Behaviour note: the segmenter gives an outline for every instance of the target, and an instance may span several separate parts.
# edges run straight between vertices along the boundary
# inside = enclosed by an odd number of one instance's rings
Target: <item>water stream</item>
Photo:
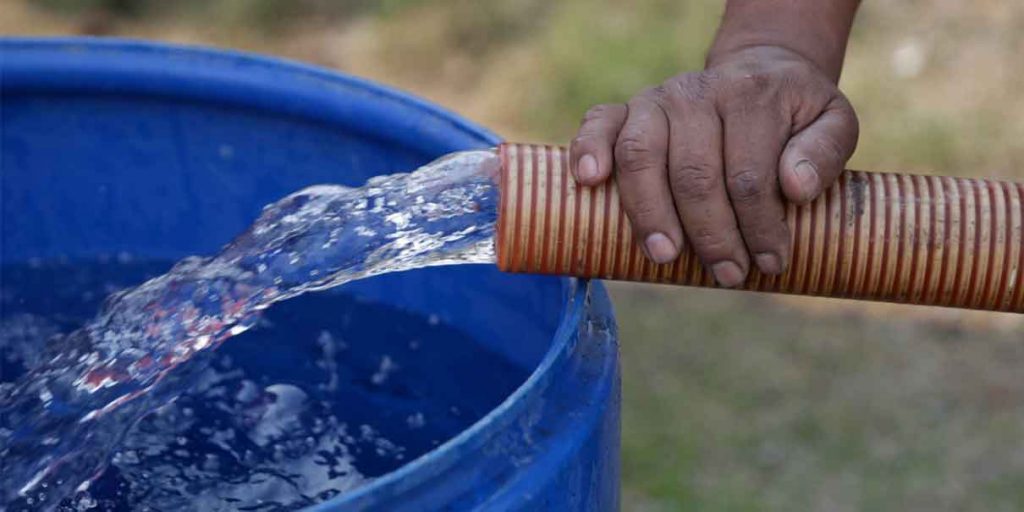
[[[217,359],[211,349],[258,324],[263,310],[280,301],[374,275],[427,266],[494,262],[493,238],[498,196],[493,179],[499,165],[494,151],[470,151],[451,155],[410,173],[378,177],[358,188],[328,185],[306,188],[266,207],[254,224],[213,256],[185,258],[168,272],[109,296],[97,315],[66,335],[54,326],[26,319],[4,335],[4,351],[33,350],[20,356],[23,367],[14,379],[0,378],[0,499],[12,509],[50,509],[77,490],[82,491],[103,474],[116,448],[141,442],[138,436],[125,440],[126,432],[148,413],[198,386],[210,389],[225,381],[240,389],[245,378]],[[271,389],[276,407],[293,408],[312,401],[303,390]],[[243,415],[257,398],[253,394],[233,398],[234,415]],[[387,447],[387,440],[373,434],[346,432],[345,436],[365,437],[366,442]],[[178,413],[201,406],[197,398],[185,397]],[[181,429],[192,428],[192,422],[148,417],[146,421],[169,421]],[[303,432],[301,443],[321,443],[321,435]],[[340,437],[338,424],[320,428]],[[390,368],[382,359],[380,371],[385,379]],[[328,479],[323,486],[345,487]]]

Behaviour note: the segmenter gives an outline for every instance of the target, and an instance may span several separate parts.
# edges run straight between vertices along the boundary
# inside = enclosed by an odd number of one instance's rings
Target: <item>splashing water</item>
[[[493,179],[499,165],[494,151],[470,151],[451,155],[411,173],[373,178],[364,187],[313,186],[266,207],[257,222],[213,257],[184,259],[166,273],[135,288],[110,296],[95,319],[70,334],[51,338],[32,369],[12,383],[0,385],[0,500],[16,504],[45,488],[51,504],[97,477],[129,427],[148,412],[182,393],[205,371],[205,354],[225,340],[254,326],[260,312],[274,303],[311,291],[331,288],[356,279],[413,268],[459,263],[493,263],[493,242],[498,196]]]

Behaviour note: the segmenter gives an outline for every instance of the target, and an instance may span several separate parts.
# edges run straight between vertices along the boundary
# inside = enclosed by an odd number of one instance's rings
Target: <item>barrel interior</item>
[[[409,133],[367,133],[360,125],[373,119],[349,123],[310,118],[281,111],[153,93],[130,94],[123,91],[4,88],[1,145],[3,151],[1,272],[10,277],[31,267],[125,264],[135,272],[111,270],[111,281],[124,285],[167,268],[177,259],[194,254],[210,254],[249,224],[266,204],[300,188],[319,183],[358,185],[376,174],[410,170],[458,146],[493,146],[485,134],[453,142],[450,133],[428,127],[418,133],[415,147],[408,144]],[[390,415],[389,424],[413,426],[425,410],[453,431],[465,428],[502,402],[534,369],[549,348],[566,307],[565,286],[561,279],[504,275],[488,265],[429,269],[377,277],[295,300],[268,311],[266,325],[229,341],[219,354],[230,356],[231,364],[282,382],[299,382],[324,369],[316,359],[323,355],[325,331],[335,342],[335,358],[348,366],[333,390],[351,405],[334,411],[358,426]],[[467,354],[444,350],[451,339],[463,339],[500,361],[507,375],[487,374]],[[444,442],[443,438],[408,449],[402,460],[410,460]],[[392,377],[384,386],[374,385],[386,357],[391,359]],[[405,431],[397,426],[381,435],[400,445]],[[36,288],[33,297],[46,304],[47,290]],[[3,316],[17,314],[17,308],[4,307]],[[338,99],[357,102],[341,90]],[[503,386],[487,386],[489,380],[505,381]],[[357,101],[374,102],[372,95]]]

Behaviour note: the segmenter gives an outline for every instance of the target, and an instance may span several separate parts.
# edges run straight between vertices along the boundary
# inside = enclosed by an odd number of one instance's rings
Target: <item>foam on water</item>
[[[494,151],[472,151],[451,155],[411,173],[374,178],[363,187],[317,186],[304,189],[266,207],[257,222],[214,256],[185,258],[165,274],[110,296],[97,316],[66,336],[51,319],[26,316],[3,322],[5,354],[35,348],[19,355],[27,369],[14,380],[0,384],[0,468],[0,499],[14,507],[48,508],[101,475],[112,453],[125,441],[125,433],[143,416],[207,379],[232,379],[228,376],[209,377],[209,349],[257,324],[259,313],[275,302],[382,273],[435,265],[494,262],[493,234],[498,198],[492,179],[498,165]],[[231,405],[245,408],[253,396],[274,396],[245,435],[258,447],[277,442],[284,430],[294,430],[287,420],[316,405],[303,390],[283,385],[244,390]],[[384,385],[402,366],[385,354],[371,378],[373,384]],[[315,435],[280,449],[327,449]],[[338,350],[337,342],[327,333],[317,338],[323,350]],[[347,484],[329,479],[312,486],[346,488]],[[330,390],[338,382],[329,380],[319,384]],[[124,467],[131,467],[131,455],[124,455]],[[372,431],[346,434],[374,437]],[[414,416],[410,424],[422,425]]]

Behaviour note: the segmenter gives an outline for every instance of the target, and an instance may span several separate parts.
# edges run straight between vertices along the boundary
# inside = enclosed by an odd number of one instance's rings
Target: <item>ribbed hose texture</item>
[[[1024,184],[1003,181],[847,171],[832,188],[810,205],[786,207],[791,235],[792,258],[787,273],[772,277],[753,270],[741,289],[756,291],[1024,313],[1024,236],[1022,232]],[[506,144],[499,149],[502,160],[500,181],[501,199],[497,239],[498,267],[505,271],[708,287],[716,286],[713,278],[689,247],[684,246],[679,260],[660,266],[649,261],[635,239],[613,183],[593,188],[578,186],[570,171],[567,149],[555,146]]]

